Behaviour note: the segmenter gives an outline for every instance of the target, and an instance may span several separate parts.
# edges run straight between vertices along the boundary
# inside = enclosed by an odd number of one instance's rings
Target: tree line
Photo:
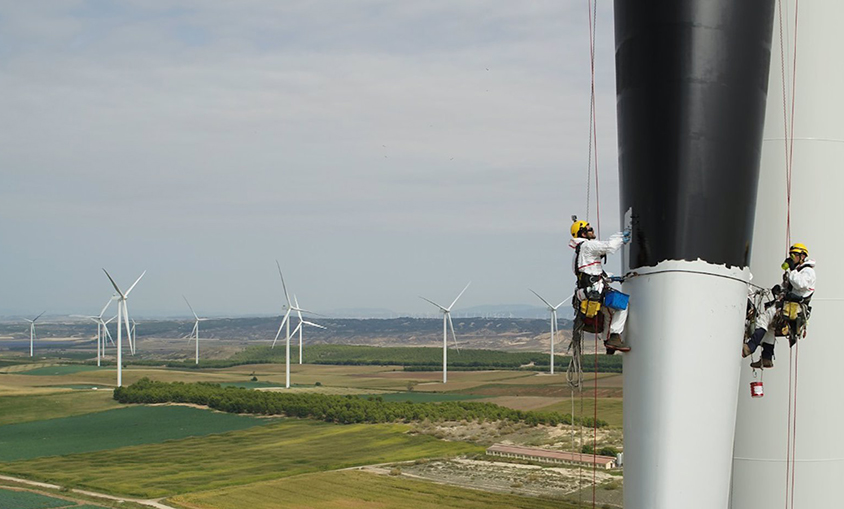
[[[229,413],[271,415],[314,419],[343,424],[430,421],[503,421],[521,422],[531,425],[543,424],[553,426],[560,424],[572,424],[572,415],[556,412],[520,411],[489,403],[458,401],[437,402],[388,402],[377,396],[365,398],[348,395],[344,396],[312,393],[290,393],[259,391],[204,382],[194,383],[152,381],[147,377],[129,386],[115,388],[114,399],[123,404],[183,403],[200,405]],[[588,427],[607,427],[606,421],[585,417],[573,421]]]

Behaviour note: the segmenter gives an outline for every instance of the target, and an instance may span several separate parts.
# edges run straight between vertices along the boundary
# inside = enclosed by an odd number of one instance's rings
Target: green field
[[[102,509],[102,506],[87,505],[81,506],[75,502],[67,500],[25,491],[19,491],[0,488],[0,508],[5,509],[54,509],[61,508],[84,509]]]
[[[12,424],[0,427],[0,460],[5,462],[85,452],[100,451],[122,447],[151,443],[243,429],[267,423],[265,419],[213,412],[194,408],[178,406],[136,406],[95,413],[63,418]]]
[[[39,376],[60,376],[82,372],[104,370],[113,371],[113,368],[99,368],[95,366],[81,365],[57,365],[55,366],[48,366],[20,372],[20,374]]]
[[[0,471],[97,491],[147,498],[159,497],[274,479],[300,474],[370,464],[483,452],[483,447],[461,442],[447,442],[425,435],[408,434],[409,427],[395,424],[373,425],[338,425],[305,420],[290,420],[228,433],[90,453],[0,464]]]
[[[179,496],[167,500],[175,505],[213,509],[243,509],[307,508],[320,509],[354,508],[429,509],[456,508],[476,509],[487,508],[552,509],[575,509],[576,506],[560,500],[535,498],[479,491],[398,477],[378,475],[357,471],[339,471],[304,475],[295,478]]]
[[[623,424],[623,403],[622,398],[597,398],[598,415],[599,419],[606,421],[609,426],[621,428]],[[575,399],[575,415],[583,415],[590,417],[594,415],[595,399],[585,397],[583,400],[583,411],[581,414],[581,404],[580,399]],[[549,411],[571,413],[572,402],[570,401],[562,401],[540,409],[542,411]]]
[[[31,421],[51,419],[85,414],[118,408],[122,406],[113,399],[111,390],[102,390],[100,391],[68,391],[42,395],[18,396],[0,396],[0,426]]]

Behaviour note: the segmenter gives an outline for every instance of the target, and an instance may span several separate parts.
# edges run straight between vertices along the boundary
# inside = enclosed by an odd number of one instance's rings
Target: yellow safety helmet
[[[571,234],[573,238],[577,238],[581,230],[586,229],[589,225],[588,221],[578,220],[575,219],[571,227]]]
[[[800,243],[796,243],[791,246],[789,250],[789,254],[797,253],[798,254],[803,254],[807,256],[808,258],[809,253],[808,249],[804,244]]]

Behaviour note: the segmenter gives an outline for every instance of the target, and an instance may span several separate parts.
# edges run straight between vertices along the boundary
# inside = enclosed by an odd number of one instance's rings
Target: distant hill
[[[345,319],[316,317],[310,319],[328,328],[324,330],[308,327],[305,333],[307,342],[313,344],[335,344],[389,346],[436,346],[442,344],[442,318]],[[504,350],[545,351],[550,343],[550,324],[547,316],[542,319],[516,318],[486,318],[453,316],[453,322],[459,346],[465,348]],[[211,319],[201,323],[201,337],[208,340],[269,341],[275,337],[281,317]],[[90,342],[96,335],[96,324],[69,320],[65,322],[48,322],[38,326],[38,337],[42,339],[71,339]],[[149,338],[177,339],[187,338],[193,326],[193,320],[157,320],[153,321],[137,321],[137,333],[139,341]],[[0,349],[28,347],[28,329],[18,324],[0,324]],[[571,320],[559,319],[560,342],[570,337]],[[116,329],[113,323],[109,325],[112,336],[116,337]],[[291,329],[298,321],[294,318]],[[453,346],[450,337],[448,345]]]

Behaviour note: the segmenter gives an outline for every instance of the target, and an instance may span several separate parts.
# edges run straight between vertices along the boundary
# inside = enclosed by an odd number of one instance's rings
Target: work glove
[[[609,278],[610,282],[622,282],[624,281],[624,277],[622,276],[612,276]]]
[[[623,243],[626,244],[630,243],[631,239],[631,230],[627,227],[622,233]]]
[[[790,256],[785,259],[785,260],[781,266],[782,270],[793,270],[795,267],[795,262]]]

